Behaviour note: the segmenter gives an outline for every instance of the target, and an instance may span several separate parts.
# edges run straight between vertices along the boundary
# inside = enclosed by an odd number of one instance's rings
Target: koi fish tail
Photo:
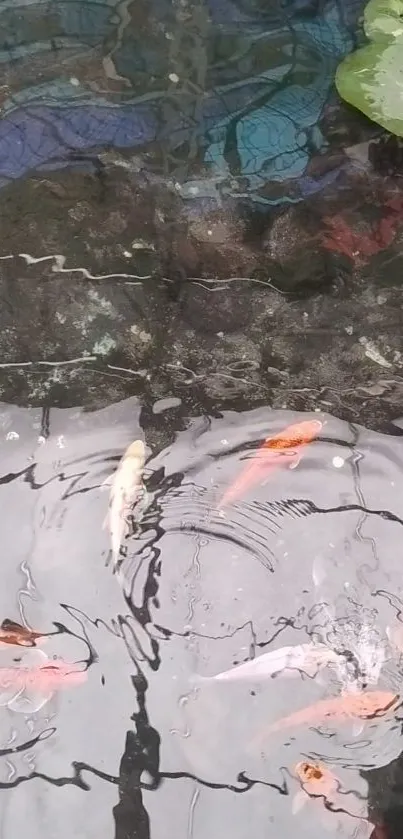
[[[18,713],[29,714],[36,713],[54,697],[54,691],[50,690],[47,691],[35,689],[31,687],[27,687],[7,703],[8,708],[13,711]]]
[[[213,680],[209,677],[202,676],[198,674],[194,673],[189,676],[189,682],[191,686],[195,687],[199,687],[212,681]]]
[[[259,481],[259,480],[264,473],[261,463],[257,462],[250,464],[250,467],[233,482],[224,493],[218,505],[218,509],[222,509],[234,503],[241,498],[254,483]]]

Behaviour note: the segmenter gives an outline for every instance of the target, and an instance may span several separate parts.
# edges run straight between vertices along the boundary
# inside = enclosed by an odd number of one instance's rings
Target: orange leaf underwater
[[[304,791],[310,796],[322,796],[326,797],[338,789],[340,785],[339,781],[332,771],[320,764],[304,761],[298,763],[295,768],[296,774],[300,781]]]
[[[36,632],[9,619],[5,619],[0,627],[0,643],[22,646],[28,647],[35,646],[38,640],[45,637],[45,634]]]

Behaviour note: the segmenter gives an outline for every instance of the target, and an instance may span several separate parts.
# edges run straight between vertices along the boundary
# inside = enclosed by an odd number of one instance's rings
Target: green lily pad
[[[397,136],[403,136],[403,0],[370,0],[364,12],[364,31],[371,43],[346,57],[337,69],[335,83],[340,96],[346,101],[360,110],[368,117]]]

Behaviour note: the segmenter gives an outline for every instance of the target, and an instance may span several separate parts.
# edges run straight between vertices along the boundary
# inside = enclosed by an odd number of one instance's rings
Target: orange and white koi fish
[[[127,519],[143,491],[142,479],[145,460],[145,446],[141,440],[136,440],[126,450],[112,478],[108,478],[104,484],[111,483],[109,509],[103,525],[104,528],[108,528],[110,534],[112,555],[114,565],[115,567],[119,557],[120,549],[128,524]]]
[[[35,647],[39,639],[43,639],[46,634],[37,632],[8,619],[5,619],[0,626],[0,643],[28,647]]]
[[[289,728],[304,725],[317,725],[328,721],[341,722],[351,719],[367,720],[384,716],[390,711],[394,710],[400,702],[400,696],[388,691],[363,691],[359,693],[343,694],[337,697],[322,700],[273,723],[265,730],[264,735],[274,733]],[[261,733],[253,739],[261,740]]]
[[[239,476],[229,487],[224,494],[219,505],[221,508],[238,500],[253,486],[264,481],[275,467],[287,465],[292,469],[297,466],[301,458],[303,448],[317,437],[323,426],[322,422],[318,420],[307,420],[289,426],[282,432],[272,437],[268,437],[253,456],[252,461]]]
[[[39,649],[31,649],[24,653],[20,663],[15,666],[0,667],[0,705],[8,707],[12,710],[25,713],[32,713],[40,709],[53,695],[57,691],[81,684],[87,679],[87,670],[83,670],[81,666],[61,660],[51,660]]]
[[[294,646],[287,646],[271,651],[216,675],[210,678],[219,681],[254,680],[276,677],[280,675],[299,675],[303,673],[313,678],[321,668],[330,665],[338,665],[340,656],[330,648],[323,644],[306,643]]]
[[[301,788],[293,798],[292,811],[295,815],[305,805],[310,798],[321,798],[323,803],[326,803],[329,797],[333,797],[340,789],[341,785],[340,782],[333,772],[323,765],[318,763],[311,763],[307,761],[303,761],[298,763],[295,768],[296,775],[301,784]]]

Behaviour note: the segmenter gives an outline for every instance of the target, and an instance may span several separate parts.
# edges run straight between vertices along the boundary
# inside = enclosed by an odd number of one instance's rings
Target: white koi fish
[[[338,654],[324,644],[307,643],[294,646],[288,646],[273,650],[256,658],[209,678],[217,681],[256,680],[271,678],[282,675],[292,675],[305,674],[313,679],[321,668],[331,665],[337,666],[339,658]]]
[[[132,512],[135,505],[145,493],[142,481],[145,459],[145,446],[141,440],[135,440],[127,449],[121,459],[116,471],[112,477],[108,477],[104,485],[111,484],[109,507],[103,526],[109,530],[111,541],[112,558],[115,568],[118,561],[121,545],[128,526],[127,518]]]

